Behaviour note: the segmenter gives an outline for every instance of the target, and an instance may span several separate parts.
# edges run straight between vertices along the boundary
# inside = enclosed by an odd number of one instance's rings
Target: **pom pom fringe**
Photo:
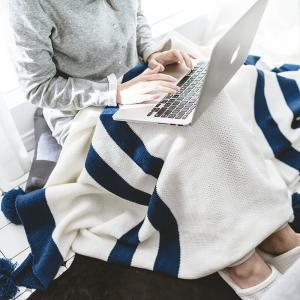
[[[0,259],[0,299],[3,300],[9,300],[14,298],[19,290],[15,283],[13,276],[13,273],[16,267],[16,264],[13,264],[10,260],[4,259]]]
[[[17,196],[22,195],[26,193],[20,188],[16,189],[13,189],[8,192],[4,193],[4,196],[1,203],[1,209],[6,218],[13,223],[17,225],[21,225],[21,221],[19,217],[15,206],[16,202]]]

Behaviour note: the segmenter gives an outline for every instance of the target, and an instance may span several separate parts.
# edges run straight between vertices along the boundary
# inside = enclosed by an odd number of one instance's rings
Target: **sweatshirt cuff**
[[[163,40],[159,42],[154,42],[151,44],[144,50],[143,55],[143,59],[146,64],[148,60],[151,54],[152,55],[153,53],[170,50],[172,47],[172,43],[171,39],[166,40],[168,41]]]
[[[108,96],[107,105],[110,106],[117,106],[117,89],[118,81],[115,75],[116,74],[111,74],[107,77],[108,81],[108,86],[109,84],[108,92]]]

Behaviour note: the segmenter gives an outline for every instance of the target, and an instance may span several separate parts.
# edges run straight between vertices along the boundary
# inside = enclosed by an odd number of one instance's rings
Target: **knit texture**
[[[141,0],[113,0],[118,10],[114,10],[103,0],[92,1],[72,0],[10,0],[9,4],[10,20],[15,42],[15,57],[19,80],[28,101],[37,106],[44,108],[44,116],[53,134],[59,143],[63,143],[69,131],[71,122],[78,111],[90,106],[116,106],[116,93],[118,80],[141,60],[146,61],[150,54],[162,50],[164,46],[164,41],[156,43],[152,38],[152,33],[142,9]]]
[[[290,176],[300,161],[286,156],[286,152],[291,151],[297,157],[297,150],[292,143],[281,143],[282,139],[290,138],[292,113],[288,109],[289,98],[283,94],[292,84],[279,88],[272,80],[276,73],[266,70],[259,70],[253,66],[244,66],[232,81],[226,92],[221,94],[193,126],[182,127],[154,124],[150,125],[114,121],[112,117],[118,108],[89,108],[81,111],[76,117],[57,164],[44,189],[18,196],[15,207],[26,232],[32,252],[14,273],[14,282],[18,285],[42,290],[46,289],[55,277],[64,261],[74,252],[106,261],[142,268],[185,279],[199,278],[220,270],[240,260],[263,240],[292,218],[293,214],[289,194],[296,191],[297,182]],[[299,78],[299,72],[292,72],[289,77]],[[294,141],[298,132],[292,130]],[[282,112],[284,108],[288,113],[286,118]]]

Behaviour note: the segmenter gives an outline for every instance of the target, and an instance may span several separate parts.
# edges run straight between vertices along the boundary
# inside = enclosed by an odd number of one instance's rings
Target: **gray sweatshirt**
[[[59,143],[62,144],[69,132],[72,120],[78,111],[89,106],[116,106],[116,90],[118,79],[141,60],[146,61],[149,56],[162,48],[153,43],[151,32],[141,8],[141,0],[113,0],[119,10],[115,11],[103,0],[10,0],[10,18],[15,39],[16,51],[16,64],[19,80],[28,100],[33,104],[44,108],[44,115],[49,126]]]

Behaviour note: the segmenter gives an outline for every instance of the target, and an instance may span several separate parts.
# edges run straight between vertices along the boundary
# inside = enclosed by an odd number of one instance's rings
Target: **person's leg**
[[[259,249],[260,249],[269,254],[274,255],[280,255],[295,248],[295,247],[300,246],[300,235],[299,235],[288,225],[282,229],[272,234],[259,245]]]
[[[238,265],[226,268],[226,271],[231,278],[239,287],[243,289],[255,286],[263,281],[270,276],[271,272],[270,268],[262,259],[259,255],[255,252],[252,256],[242,263]]]
[[[238,265],[226,268],[227,272],[233,281],[241,288],[248,288],[256,285],[265,280],[271,273],[271,269],[263,259],[255,252],[251,257],[242,263]],[[274,255],[279,255],[287,252],[299,246],[300,246],[300,236],[288,225],[272,234],[259,245],[259,249],[260,249],[267,253]]]
[[[46,122],[43,115],[43,110],[40,108],[38,108],[35,113],[34,118],[34,131],[36,144],[35,147],[33,159],[29,174],[26,185],[25,192],[30,192],[44,187],[58,160],[61,151],[61,147],[53,136],[51,131]]]
[[[225,281],[236,293],[242,300],[260,299],[274,284],[279,279],[281,275],[275,267],[271,265],[266,264],[265,262],[257,252],[253,252],[253,254],[245,260],[239,264],[227,267],[226,269],[219,272],[219,274]]]
[[[258,252],[264,260],[266,262],[276,267],[281,273],[285,273],[300,257],[300,235],[295,232],[289,225],[287,225],[271,235],[258,246]]]

